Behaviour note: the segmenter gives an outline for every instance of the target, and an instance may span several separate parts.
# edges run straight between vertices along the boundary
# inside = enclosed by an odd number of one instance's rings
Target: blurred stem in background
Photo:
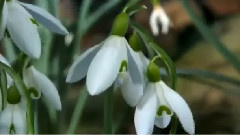
[[[113,115],[113,95],[114,97],[113,92],[113,87],[111,87],[105,92],[104,103],[104,134],[112,134],[112,129],[113,131],[112,127],[113,123],[112,119]]]
[[[204,39],[208,41],[214,45],[217,50],[221,53],[224,58],[225,58],[230,62],[231,62],[237,71],[240,72],[240,61],[237,56],[230,51],[220,40],[217,36],[215,36],[210,27],[204,22],[202,18],[200,18],[194,10],[190,0],[180,0],[180,1],[187,12],[191,18],[198,30],[200,32]]]

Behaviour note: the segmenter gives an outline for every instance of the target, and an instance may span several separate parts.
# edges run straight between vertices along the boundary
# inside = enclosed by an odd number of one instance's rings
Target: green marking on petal
[[[7,94],[7,100],[9,104],[18,104],[21,100],[21,96],[16,86],[12,86],[8,89]]]
[[[33,18],[30,18],[31,22],[36,25],[39,26],[38,22]]]
[[[171,111],[167,106],[163,105],[161,107],[160,105],[157,112],[157,116],[160,116],[158,117],[162,116],[164,111],[169,115],[171,115]]]
[[[15,129],[13,124],[11,124],[9,132],[9,134],[15,134]]]
[[[126,60],[123,60],[121,64],[121,66],[119,72],[122,72],[127,71],[128,68],[128,64]]]

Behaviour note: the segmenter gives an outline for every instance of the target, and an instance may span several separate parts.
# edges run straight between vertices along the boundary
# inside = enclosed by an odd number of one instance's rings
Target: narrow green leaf
[[[240,72],[240,61],[237,56],[230,51],[220,40],[217,36],[215,36],[210,27],[205,23],[204,22],[202,18],[200,18],[194,10],[192,5],[189,3],[192,1],[186,0],[180,0],[180,1],[185,9],[187,11],[195,25],[198,30],[204,38],[204,39],[208,41],[214,45],[214,46],[222,55],[225,58],[232,63],[235,68]]]
[[[225,82],[230,83],[235,85],[240,86],[240,80],[235,79],[231,77],[218,73],[212,71],[197,69],[177,69],[176,71],[178,76],[181,77],[190,77],[201,78],[210,79],[220,82]]]
[[[81,95],[78,100],[76,105],[72,116],[70,125],[68,129],[67,134],[74,134],[76,131],[81,117],[85,106],[89,95],[88,94],[87,89],[86,91],[86,86],[83,90]]]

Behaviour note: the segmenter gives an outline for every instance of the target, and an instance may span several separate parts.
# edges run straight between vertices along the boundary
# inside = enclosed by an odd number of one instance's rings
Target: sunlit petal
[[[189,107],[186,102],[180,95],[170,88],[162,81],[160,82],[164,91],[164,96],[166,100],[170,106],[173,111],[175,112],[179,119],[185,131],[190,134],[194,134],[195,132],[195,126],[192,113]]]
[[[126,59],[126,47],[124,44],[124,38],[117,36],[110,36],[104,43],[100,50],[93,59],[89,67],[89,69],[87,75],[87,87],[90,94],[91,95],[96,95],[102,92],[112,85],[116,78],[117,78],[122,61]]]
[[[147,87],[146,91],[143,96],[140,100],[138,104],[137,105],[134,118],[134,121],[137,134],[152,134],[154,126],[154,124],[157,108],[157,99],[154,88],[156,86],[153,84],[149,84]]]

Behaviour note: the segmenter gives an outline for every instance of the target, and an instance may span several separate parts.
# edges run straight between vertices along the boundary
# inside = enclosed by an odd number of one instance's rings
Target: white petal
[[[126,47],[124,43],[125,38],[117,36],[110,36],[104,43],[100,50],[96,55],[92,61],[89,67],[89,69],[87,75],[87,87],[90,94],[91,95],[96,95],[104,91],[113,84],[118,75],[121,64],[123,60],[126,60]]]
[[[127,72],[123,72],[119,74],[119,77],[122,79],[123,83],[120,87],[122,92],[122,94],[124,98],[128,104],[129,105],[132,107],[136,106],[136,105],[143,94],[143,85],[141,84],[133,84],[130,76]]]
[[[192,113],[189,107],[186,102],[180,95],[170,88],[162,81],[160,82],[164,91],[164,96],[166,100],[170,106],[173,111],[175,112],[179,119],[185,131],[190,134],[194,134],[195,132],[195,126]]]
[[[32,17],[25,9],[14,0],[10,1],[12,2],[7,2],[8,4],[8,17],[7,28],[10,34],[10,35],[14,42],[20,49],[21,50],[28,55],[34,58],[39,58],[41,53],[41,43],[39,35],[37,30],[37,26],[30,20]]]
[[[25,7],[28,11],[34,18],[35,19],[42,24],[51,31],[59,34],[66,35],[70,33],[66,30],[66,28],[61,24],[62,23],[58,20],[53,16],[45,10],[36,6],[32,5],[33,4],[28,4],[20,2],[19,2],[21,5]]]
[[[171,120],[171,116],[166,114],[166,112],[163,112],[163,116],[157,117],[155,119],[155,125],[160,128],[166,128],[169,124]]]
[[[26,132],[26,110],[22,108],[20,107],[22,106],[16,105],[12,108],[14,108],[13,111],[13,123],[16,134],[25,134]]]
[[[100,44],[95,46],[91,48],[86,51],[80,56],[78,57],[70,68],[67,76],[66,82],[72,83],[82,79],[83,78],[87,75],[87,72],[90,64],[96,54],[99,50],[102,44],[102,43]]]
[[[153,33],[154,36],[155,34],[155,36],[159,34],[158,19],[158,13],[154,11],[156,10],[153,10],[150,16],[149,22],[151,29]]]
[[[158,9],[160,10],[159,13],[159,21],[161,22],[162,26],[162,32],[163,34],[167,34],[169,30],[170,25],[170,21],[166,13],[163,9]]]
[[[49,104],[50,104],[57,110],[61,110],[61,104],[60,97],[56,88],[49,78],[45,75],[36,70],[33,66],[26,69],[26,78],[29,80],[27,81],[32,83],[27,85],[31,85],[28,87],[33,87],[41,91]],[[32,85],[34,86],[31,86]]]
[[[5,33],[7,23],[8,11],[7,6],[5,1],[4,4],[2,13],[2,17],[1,20],[2,18],[1,22],[1,26],[0,29],[1,27],[0,34],[0,39],[2,39]]]
[[[9,134],[10,129],[11,125],[12,117],[12,111],[10,107],[11,106],[7,106],[5,109],[5,110],[2,111],[0,115],[0,134]]]
[[[139,64],[141,64],[139,56],[137,56],[137,53],[133,51],[131,47],[128,45],[127,40],[125,43],[127,47],[128,63],[128,69],[131,77],[134,84],[143,84],[143,76],[142,65]]]
[[[145,93],[137,105],[134,118],[134,121],[137,134],[152,134],[154,126],[154,124],[157,108],[157,99],[154,88],[155,87],[152,83],[148,85]]]

